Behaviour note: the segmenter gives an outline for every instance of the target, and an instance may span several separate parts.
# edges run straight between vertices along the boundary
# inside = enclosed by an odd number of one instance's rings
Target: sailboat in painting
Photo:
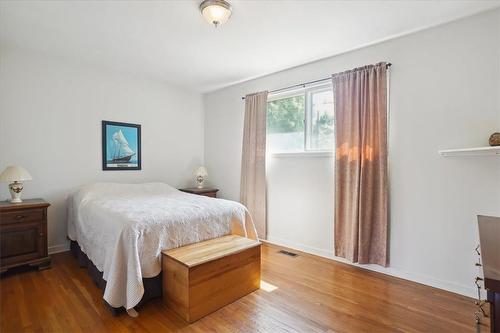
[[[112,157],[112,162],[119,162],[124,163],[129,162],[134,155],[135,155],[134,150],[130,149],[129,144],[121,130],[114,133],[112,138],[113,140],[113,145],[114,149]]]

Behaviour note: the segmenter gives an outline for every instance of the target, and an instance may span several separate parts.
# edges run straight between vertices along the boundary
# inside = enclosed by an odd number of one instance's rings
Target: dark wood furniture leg
[[[488,289],[487,295],[487,299],[490,304],[490,331],[495,333],[500,332],[500,292],[496,292],[489,290]]]
[[[51,267],[51,258],[49,257],[45,257],[47,258],[40,259],[40,261],[38,262],[30,263],[29,266],[38,268],[38,270],[43,270],[47,269]]]

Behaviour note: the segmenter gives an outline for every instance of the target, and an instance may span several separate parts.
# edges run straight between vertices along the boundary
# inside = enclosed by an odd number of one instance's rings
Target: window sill
[[[270,157],[273,158],[332,158],[334,155],[332,151],[300,151],[296,152],[282,152],[270,153]]]

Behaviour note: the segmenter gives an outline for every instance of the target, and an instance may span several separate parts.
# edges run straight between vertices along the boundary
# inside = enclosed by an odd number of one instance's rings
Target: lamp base
[[[204,177],[202,176],[197,176],[196,180],[197,182],[197,188],[202,189],[204,186]]]
[[[20,203],[22,202],[21,198],[21,194],[23,189],[23,184],[22,182],[14,181],[13,183],[9,184],[9,188],[11,196],[11,203]]]

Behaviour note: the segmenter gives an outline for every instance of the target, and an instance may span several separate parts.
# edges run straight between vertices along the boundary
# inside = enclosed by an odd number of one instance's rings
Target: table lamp
[[[31,175],[22,167],[18,166],[8,166],[0,175],[0,181],[5,182],[10,182],[9,187],[10,193],[12,198],[10,203],[20,203],[22,202],[21,198],[21,194],[23,189],[23,181],[30,180],[32,179]]]
[[[204,166],[199,166],[195,172],[196,180],[198,184],[197,185],[198,188],[203,188],[203,185],[205,180],[207,176],[208,175],[207,170]]]

